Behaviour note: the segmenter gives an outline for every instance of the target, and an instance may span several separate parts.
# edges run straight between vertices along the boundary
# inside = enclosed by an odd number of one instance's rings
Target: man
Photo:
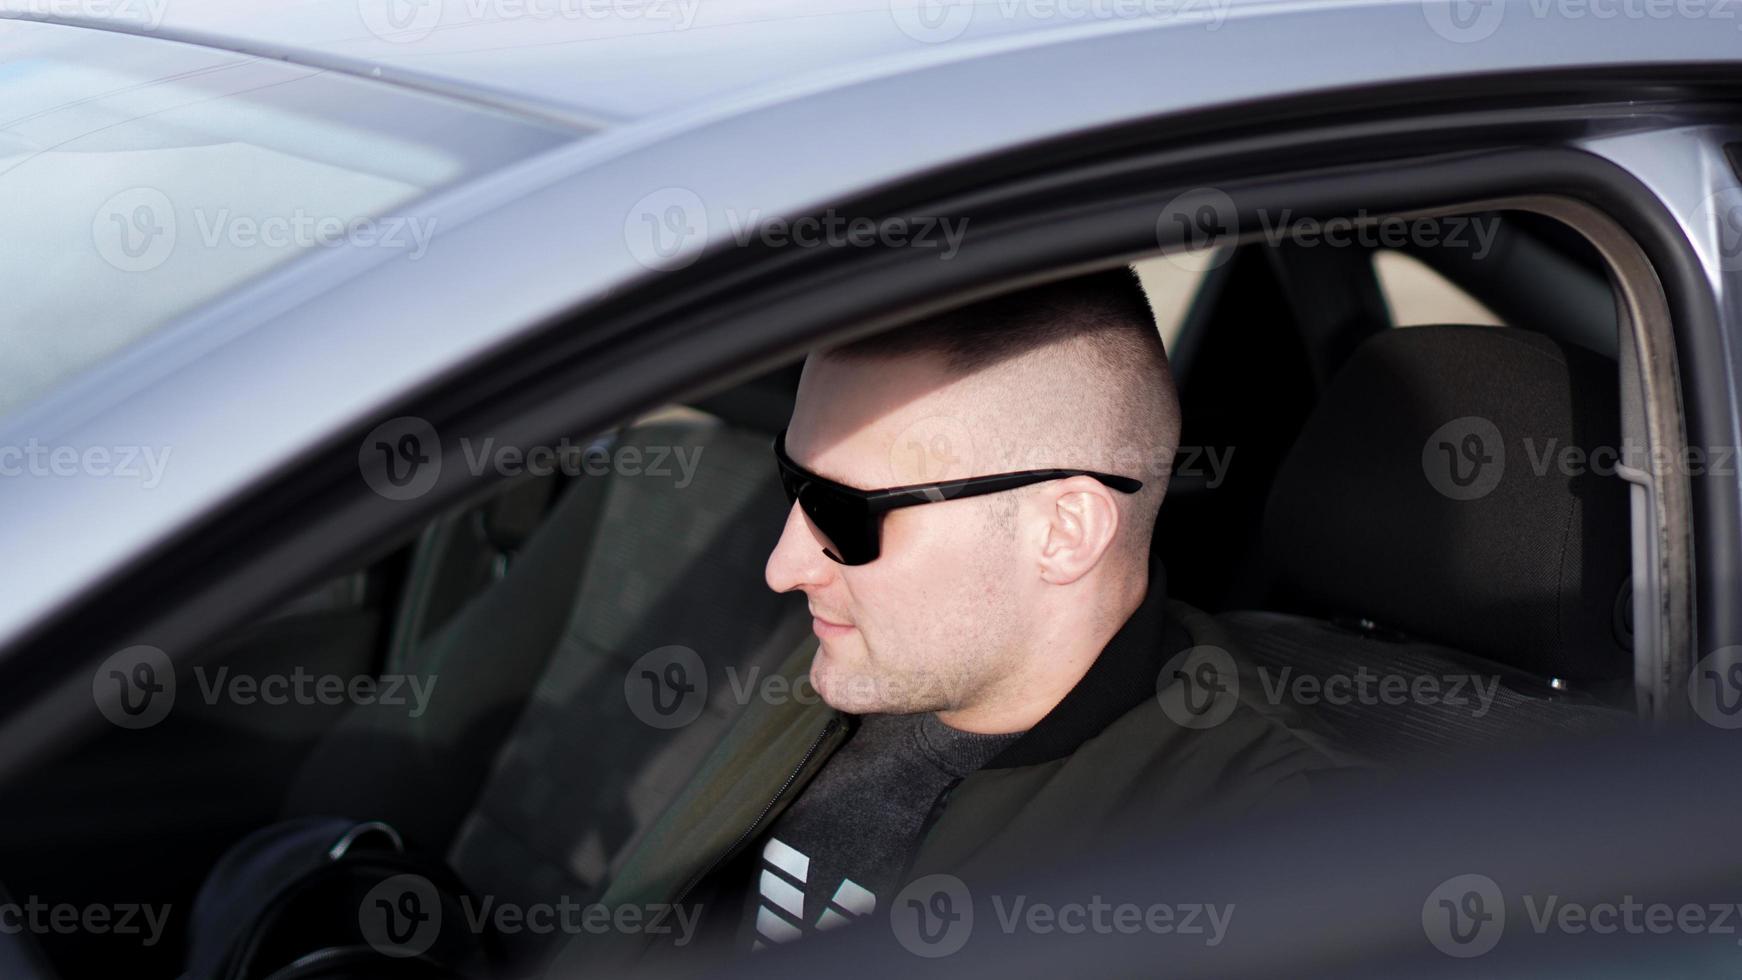
[[[789,429],[774,448],[792,510],[765,567],[769,588],[806,595],[818,644],[785,669],[821,696],[752,706],[626,863],[604,900],[607,905],[699,904],[706,935],[740,949],[757,949],[886,911],[905,882],[939,870],[970,878],[1069,857],[1123,828],[1150,829],[1299,796],[1307,775],[1329,761],[1215,684],[1181,694],[1204,666],[1187,651],[1230,645],[1203,613],[1167,601],[1163,573],[1148,552],[1181,430],[1178,405],[1162,344],[1134,274],[1122,269],[1017,291],[807,359]]]

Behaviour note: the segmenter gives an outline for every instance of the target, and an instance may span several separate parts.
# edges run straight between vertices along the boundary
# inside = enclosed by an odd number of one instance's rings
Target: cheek
[[[986,584],[989,543],[981,529],[982,517],[968,501],[958,506],[950,504],[930,505],[894,512],[884,519],[881,557],[852,577],[855,596],[873,608],[886,625],[916,636],[934,632],[927,624],[935,612],[960,606],[966,598],[982,593]]]
[[[969,501],[925,505],[895,511],[885,517],[882,532],[881,559],[868,567],[889,578],[897,573],[909,579],[917,578],[934,582],[959,577],[975,550],[976,536],[971,528],[978,524],[978,515]]]
[[[1003,576],[1014,556],[1013,528],[989,514],[982,501],[971,499],[922,506],[893,513],[886,518],[884,531],[885,551],[900,563],[936,581],[946,580],[967,584]]]

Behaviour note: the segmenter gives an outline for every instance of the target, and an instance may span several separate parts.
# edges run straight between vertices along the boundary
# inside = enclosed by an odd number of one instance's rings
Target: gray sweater
[[[988,762],[1024,733],[981,735],[950,728],[931,713],[864,716],[854,734],[764,835],[747,900],[744,941],[751,949],[788,941],[880,911],[896,890],[935,803],[950,787]]]

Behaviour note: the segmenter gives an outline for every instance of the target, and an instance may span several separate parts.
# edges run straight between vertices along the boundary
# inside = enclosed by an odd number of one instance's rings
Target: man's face
[[[842,566],[823,554],[824,543],[796,504],[766,565],[766,583],[777,592],[804,591],[821,645],[810,670],[811,680],[827,704],[850,713],[903,713],[956,709],[987,688],[1013,654],[1020,592],[1015,573],[1017,541],[1008,512],[1018,491],[991,497],[949,501],[899,509],[883,517],[880,558],[861,566]],[[987,433],[989,421],[977,414],[967,385],[930,356],[855,361],[814,355],[806,364],[785,446],[799,466],[838,482],[866,490],[974,475],[973,433]]]

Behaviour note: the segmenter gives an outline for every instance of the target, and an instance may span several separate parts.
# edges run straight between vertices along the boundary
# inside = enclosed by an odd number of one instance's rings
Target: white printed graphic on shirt
[[[769,943],[783,943],[802,937],[807,920],[804,886],[808,880],[811,858],[777,839],[770,838],[763,850],[759,886],[760,901],[755,924],[759,938],[752,945],[753,950],[762,949]],[[871,914],[876,907],[875,894],[845,877],[812,926],[818,930],[835,928],[855,918]]]

